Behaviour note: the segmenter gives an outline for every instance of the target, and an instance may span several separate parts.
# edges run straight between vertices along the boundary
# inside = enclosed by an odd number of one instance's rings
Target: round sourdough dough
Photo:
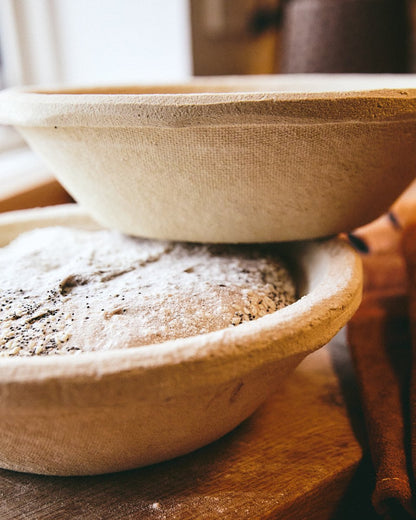
[[[59,354],[133,347],[163,342],[175,338],[191,336],[241,324],[273,312],[295,301],[295,287],[288,270],[276,256],[271,246],[233,246],[203,245],[145,240],[130,237],[108,230],[88,231],[63,227],[49,227],[26,232],[0,250],[0,354],[5,356]]]

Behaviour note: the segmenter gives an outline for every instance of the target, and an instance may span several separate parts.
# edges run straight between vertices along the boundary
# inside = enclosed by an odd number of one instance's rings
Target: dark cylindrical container
[[[283,12],[283,50],[281,71],[287,73],[314,72],[343,73],[396,73],[407,72],[409,68],[409,14],[406,0],[287,0]]]

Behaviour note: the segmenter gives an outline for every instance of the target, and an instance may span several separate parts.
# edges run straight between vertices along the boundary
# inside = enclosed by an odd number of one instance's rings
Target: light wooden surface
[[[26,183],[18,187],[11,193],[0,195],[0,212],[12,211],[18,209],[26,209],[34,207],[50,206],[52,200],[54,204],[62,204],[74,201],[62,187],[57,180],[52,177],[35,183],[28,188]]]
[[[250,418],[234,431],[215,443],[189,455],[165,463],[134,471],[95,477],[70,478],[46,477],[0,471],[0,518],[5,520],[42,519],[120,519],[185,520],[225,518],[231,520],[297,519],[322,520],[333,518],[350,518],[351,507],[363,515],[365,506],[359,501],[353,490],[362,451],[353,431],[346,404],[358,420],[351,369],[344,346],[335,341],[329,349],[325,348],[306,359],[288,382],[283,392],[272,397]],[[357,486],[363,491],[363,483]],[[344,387],[349,391],[343,395]]]
[[[30,150],[23,143],[11,129],[0,126],[0,212],[65,203],[73,200],[56,179],[45,164]]]

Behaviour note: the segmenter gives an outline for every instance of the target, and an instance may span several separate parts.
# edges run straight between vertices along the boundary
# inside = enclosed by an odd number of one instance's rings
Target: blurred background
[[[3,86],[42,83],[83,83],[170,82],[183,80],[192,75],[251,74],[290,72],[407,72],[414,71],[414,21],[416,17],[416,0],[151,0],[16,0],[0,0],[0,15],[1,77]]]
[[[31,84],[91,84],[171,83],[184,81],[194,75],[265,74],[312,72],[333,72],[404,73],[416,71],[415,46],[416,0],[151,0],[0,0],[0,83],[2,88]],[[0,136],[0,211],[67,201],[69,197],[40,162],[22,144],[21,140],[9,129],[1,128]]]

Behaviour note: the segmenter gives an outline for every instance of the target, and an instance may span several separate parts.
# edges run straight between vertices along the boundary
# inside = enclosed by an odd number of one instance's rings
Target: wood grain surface
[[[5,128],[0,126],[0,212],[67,203],[73,200],[55,178],[47,166],[30,150],[22,144],[19,146],[12,141],[7,148],[8,142],[14,137],[8,134],[8,141],[4,139],[4,133]]]
[[[345,347],[336,342],[307,358],[287,383],[283,392],[274,395],[250,418],[228,435],[216,442],[189,455],[167,462],[138,470],[102,476],[69,478],[36,476],[0,470],[0,518],[4,520],[45,519],[101,519],[186,520],[227,518],[231,520],[308,519],[350,518],[351,507],[364,514],[364,506],[353,493],[366,488],[361,482],[353,490],[362,451],[353,428],[360,423],[351,370]],[[349,409],[358,423],[351,423]]]

